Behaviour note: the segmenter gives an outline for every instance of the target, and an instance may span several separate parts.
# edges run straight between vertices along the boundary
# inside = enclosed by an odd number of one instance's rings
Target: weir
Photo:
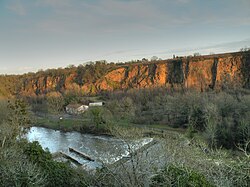
[[[133,155],[148,147],[152,144],[153,139],[147,137],[136,140],[130,140],[126,142],[121,139],[117,139],[112,137],[94,136],[87,134],[83,134],[76,132],[72,132],[64,133],[66,132],[57,131],[40,127],[32,127],[27,135],[27,139],[31,142],[32,141],[40,141],[42,148],[48,148],[51,153],[54,154],[54,158],[59,161],[66,161],[61,157],[65,158],[76,165],[81,167],[86,164],[87,169],[101,168],[103,166],[109,166],[113,163],[117,161],[117,164],[125,162],[125,160],[130,160]],[[131,155],[128,155],[128,151],[132,153]],[[134,148],[129,150],[128,147]],[[90,152],[86,152],[87,149]],[[61,142],[62,138],[64,141]],[[127,155],[125,156],[122,158],[123,155]],[[57,143],[60,142],[60,144]]]
[[[96,161],[93,159],[88,155],[75,149],[71,147],[69,147],[69,151],[72,152],[73,152],[77,154],[85,159],[89,161]]]
[[[67,159],[68,159],[77,165],[80,166],[82,165],[79,161],[74,158],[66,153],[60,151],[59,153],[64,157]]]
[[[111,164],[109,165],[112,167],[116,167],[121,165],[128,161],[130,158],[131,160],[131,157],[135,156],[140,153],[141,153],[146,150],[150,147],[158,143],[158,141],[156,140],[152,140],[152,141],[146,144],[133,152],[132,152],[128,155],[127,156],[123,156],[122,158]]]
[[[123,156],[122,158],[111,164],[108,166],[115,167],[119,166],[125,163],[131,159],[131,157],[135,156],[140,153],[141,153],[146,150],[150,147],[158,143],[158,141],[156,140],[152,140],[152,141],[148,143],[136,150],[130,153],[126,156]],[[69,151],[74,153],[80,156],[89,161],[95,162],[95,160],[88,155],[75,149],[71,147],[68,147]],[[67,158],[78,165],[83,166],[83,164],[82,164],[78,161],[69,155],[65,153],[61,152],[60,153],[66,158]]]

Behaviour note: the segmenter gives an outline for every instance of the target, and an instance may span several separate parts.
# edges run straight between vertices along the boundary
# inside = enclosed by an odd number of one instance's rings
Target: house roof
[[[82,104],[70,104],[65,107],[70,108],[76,109],[82,106]]]

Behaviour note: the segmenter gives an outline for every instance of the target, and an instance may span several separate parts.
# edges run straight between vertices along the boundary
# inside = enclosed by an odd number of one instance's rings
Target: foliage
[[[161,139],[156,139],[160,142],[152,145],[147,149],[127,157],[125,161],[120,161],[116,164],[110,166],[108,165],[94,174],[90,176],[88,186],[126,186],[130,187],[139,186],[218,186],[223,187],[236,186],[240,186],[244,187],[248,185],[250,181],[249,170],[250,163],[248,159],[243,157],[239,157],[235,160],[235,155],[231,155],[229,151],[219,149],[217,150],[209,150],[209,152],[203,152],[206,145],[202,142],[194,140],[190,141],[183,136],[172,131],[165,131]],[[114,129],[116,136],[128,143],[128,139],[138,137],[142,137],[143,131],[140,129],[126,129],[117,127]],[[130,150],[128,145],[128,153],[134,153]]]
[[[21,137],[26,131],[30,122],[30,116],[27,110],[27,105],[24,101],[20,100],[16,99],[18,100],[6,101],[2,101],[1,111],[0,112],[2,116],[0,126],[1,130],[0,131],[0,136],[1,146],[3,147],[8,146],[14,143],[18,137]]]
[[[29,123],[29,116],[27,110],[27,105],[21,100],[15,100],[13,101],[2,101],[1,110],[2,118],[0,124],[0,141],[1,145],[0,150],[0,186],[44,186],[46,183],[46,176],[40,169],[40,168],[30,162],[23,153],[23,145],[27,142],[22,140],[22,136],[26,131],[27,123]]]
[[[250,48],[248,47],[243,47],[245,48],[241,48],[240,51],[241,52],[249,52],[250,50]]]
[[[46,95],[47,100],[48,110],[52,113],[58,113],[62,111],[63,109],[63,107],[65,103],[64,104],[64,99],[61,93],[57,92],[51,92]]]
[[[17,94],[20,89],[21,84],[20,77],[21,76],[9,75],[0,75],[0,99],[1,97],[5,98],[9,98],[16,94]]]
[[[183,187],[211,187],[215,185],[210,184],[203,175],[187,168],[173,165],[169,165],[164,167],[162,171],[160,171],[157,175],[152,178],[153,184],[150,186],[158,186],[156,187],[164,186]]]
[[[135,115],[135,106],[133,100],[129,97],[125,97],[120,100],[116,99],[111,102],[108,102],[107,106],[107,109],[111,111],[113,116],[117,119],[133,118]]]
[[[0,123],[2,123],[2,122],[7,120],[10,113],[8,106],[8,101],[3,99],[1,100],[0,101]]]
[[[76,71],[77,73],[76,79],[76,83],[77,83],[81,86],[86,83],[91,83],[95,81],[105,74],[108,70],[111,67],[115,65],[113,64],[107,64],[106,61],[97,61],[94,63],[90,63],[84,66],[85,65],[80,65],[78,66]]]
[[[90,120],[91,118],[91,122],[94,126],[94,129],[95,133],[108,133],[110,130],[111,124],[112,126],[112,121],[113,117],[109,110],[105,109],[102,107],[101,107],[96,106],[92,107],[88,110],[86,115],[83,116],[89,116]]]
[[[39,164],[43,164],[52,159],[52,156],[48,150],[46,150],[44,151],[39,143],[40,142],[35,141],[31,143],[27,143],[29,144],[25,145],[24,149],[24,152],[27,156],[28,154],[29,159],[33,162]]]
[[[47,176],[47,185],[45,185],[51,187],[64,186],[66,187],[71,186],[84,186],[83,175],[80,175],[80,173],[77,173],[77,171],[70,167],[68,163],[65,163],[53,161],[52,156],[48,151],[44,151],[38,142],[31,142],[33,143],[28,143],[24,148],[24,152],[28,157],[32,163],[37,164],[41,169]]]
[[[62,163],[54,161],[51,154],[47,151],[44,151],[38,142],[29,143],[25,140],[23,138],[27,124],[29,121],[26,103],[20,100],[13,101],[9,101],[8,104],[2,105],[6,107],[0,110],[7,110],[9,115],[4,115],[4,118],[0,124],[0,139],[1,143],[0,152],[0,186],[70,186],[86,186],[84,183],[84,178],[83,174],[76,170],[72,168],[66,163]]]
[[[65,104],[66,105],[74,103],[79,103],[81,100],[80,99],[82,95],[83,94],[72,90],[68,90],[64,92],[63,95],[64,100]]]
[[[249,172],[250,164],[249,159],[241,155],[241,156],[235,153],[235,151],[233,155],[230,151],[221,149],[209,149],[205,143],[199,139],[195,138],[191,140],[186,140],[183,136],[179,135],[174,135],[173,132],[166,132],[166,135],[164,137],[166,141],[165,150],[167,154],[166,157],[168,163],[167,166],[169,165],[180,166],[188,171],[194,171],[203,175],[204,175],[207,180],[216,186],[224,187],[235,186],[249,186],[250,178]]]
[[[46,173],[45,175],[36,164],[32,164],[25,156],[22,152],[22,149],[19,147],[21,144],[13,146],[6,148],[0,150],[0,186],[30,186],[28,187],[35,186],[45,186],[47,183]]]
[[[231,93],[223,92],[218,93],[214,92],[199,93],[194,91],[174,92],[161,88],[157,89],[148,89],[135,91],[119,92],[106,95],[107,103],[107,107],[118,122],[125,119],[136,124],[147,125],[159,124],[171,126],[177,128],[188,128],[189,136],[193,137],[192,133],[201,133],[209,146],[214,148],[222,146],[226,148],[231,148],[235,149],[237,144],[242,144],[250,139],[249,125],[250,117],[250,95],[246,92]]]
[[[94,124],[97,129],[100,125],[105,123],[105,122],[102,116],[102,111],[99,107],[95,107],[91,109],[90,112],[92,121]]]
[[[218,186],[247,186],[250,180],[249,173],[249,157],[238,157],[231,160],[232,156],[217,148],[221,146],[229,148],[238,148],[247,156],[249,155],[249,118],[250,100],[248,94],[236,95],[229,93],[207,93],[183,92],[173,93],[168,90],[161,89],[157,90],[141,90],[137,92],[132,91],[108,94],[103,98],[107,100],[107,105],[102,107],[92,107],[77,123],[80,129],[83,125],[83,119],[93,119],[84,123],[93,124],[96,129],[107,130],[126,142],[131,139],[143,136],[142,129],[123,129],[118,126],[109,129],[110,124],[131,118],[132,122],[152,124],[157,122],[161,126],[172,124],[176,127],[188,128],[193,136],[197,132],[204,137],[205,143],[199,141],[192,136],[192,141],[172,132],[162,131],[162,142],[145,153],[131,154],[127,162],[118,167],[104,169],[93,175],[87,174],[70,167],[68,163],[60,163],[53,161],[52,155],[41,147],[37,142],[28,143],[16,138],[23,133],[21,128],[15,131],[15,127],[25,127],[27,122],[27,106],[21,101],[13,101],[9,103],[0,103],[4,112],[2,114],[3,118],[0,125],[0,139],[1,143],[0,156],[0,186],[104,186],[141,186],[146,185],[152,175],[152,186],[213,186],[210,182]],[[70,127],[74,126],[70,120],[64,120],[65,124]],[[163,159],[163,163],[155,165],[153,163]],[[133,150],[128,146],[129,154]],[[159,152],[155,151],[155,147],[159,148]],[[167,163],[166,167],[159,169]],[[144,122],[140,121],[144,117]],[[11,136],[10,140],[6,139]]]
[[[24,101],[20,99],[17,99],[13,101],[8,101],[8,106],[10,113],[8,117],[8,121],[12,124],[16,124],[15,123],[20,127],[26,127],[30,122],[28,110],[28,105]]]

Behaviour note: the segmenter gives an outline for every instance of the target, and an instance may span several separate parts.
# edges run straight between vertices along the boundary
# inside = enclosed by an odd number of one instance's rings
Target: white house
[[[70,104],[65,107],[67,108],[65,108],[67,113],[70,114],[79,114],[84,113],[87,109],[88,111],[88,107],[87,105],[75,104]]]
[[[102,102],[91,102],[90,101],[89,106],[103,106],[105,104]]]

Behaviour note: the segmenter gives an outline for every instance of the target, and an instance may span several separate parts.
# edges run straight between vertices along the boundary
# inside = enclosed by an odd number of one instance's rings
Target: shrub
[[[61,93],[59,92],[51,92],[46,95],[46,96],[48,108],[48,111],[52,113],[58,113],[62,111],[63,109],[63,107],[65,103],[64,99]]]
[[[197,172],[181,166],[181,167],[173,165],[168,165],[170,166],[165,166],[162,171],[160,171],[157,175],[152,178],[152,187],[166,186],[181,187],[211,187],[215,185],[210,184],[203,175]]]
[[[57,162],[52,159],[52,155],[47,151],[44,151],[41,146],[38,142],[33,142],[27,144],[24,149],[24,152],[33,163],[38,165],[41,169],[47,176],[47,186],[53,187],[62,186],[68,187],[69,186],[84,186],[83,175],[82,175],[72,168],[70,167],[69,163],[67,163]]]
[[[46,175],[39,167],[28,160],[23,153],[21,147],[22,146],[20,143],[16,145],[12,145],[11,147],[5,148],[0,149],[0,186],[45,186],[46,182]]]

